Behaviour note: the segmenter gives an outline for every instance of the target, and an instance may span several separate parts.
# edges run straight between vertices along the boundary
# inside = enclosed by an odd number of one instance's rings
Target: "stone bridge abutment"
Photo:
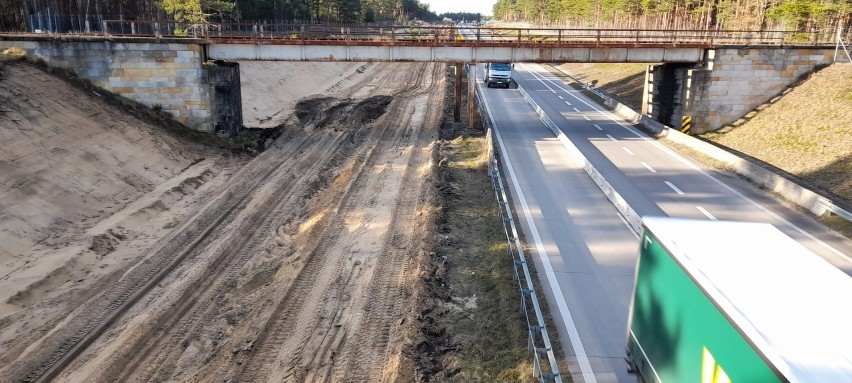
[[[691,118],[691,135],[719,129],[736,121],[761,105],[770,101],[799,80],[802,76],[812,72],[819,67],[833,62],[834,48],[796,47],[727,47],[707,50],[704,61],[695,65],[668,63],[649,66],[647,71],[642,113],[668,126],[681,128],[684,116]]]
[[[105,39],[65,39],[54,37],[35,37],[25,40],[0,40],[0,50],[15,47],[25,50],[28,56],[43,60],[50,66],[66,69],[104,89],[150,107],[161,108],[179,122],[193,129],[212,132],[236,133],[242,124],[239,64],[206,60],[203,41],[196,42],[185,39],[162,39],[154,41],[150,39],[127,39],[120,41]]]

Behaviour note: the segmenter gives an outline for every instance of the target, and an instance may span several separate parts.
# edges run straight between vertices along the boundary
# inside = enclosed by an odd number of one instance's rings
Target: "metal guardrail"
[[[553,133],[564,147],[568,150],[569,154],[576,164],[582,168],[602,191],[616,208],[635,233],[642,233],[642,225],[641,218],[620,194],[588,160],[579,149],[567,137],[556,125],[544,111],[532,98],[523,87],[518,86],[518,89],[524,99],[536,112],[540,119]]]
[[[824,197],[818,197],[817,201],[825,210],[842,218],[847,221],[852,222],[852,213],[838,206],[830,200]]]
[[[493,124],[488,113],[481,113],[483,124],[487,131],[486,139],[488,144],[489,166],[489,172],[497,201],[507,243],[507,253],[512,258],[514,279],[517,283],[521,296],[521,303],[520,308],[526,320],[528,331],[528,346],[533,355],[534,369],[534,377],[541,382],[549,382],[562,383],[562,377],[549,336],[530,272],[511,209],[510,203],[506,191],[506,185],[503,181],[498,160],[494,153],[495,144],[492,135]],[[476,94],[476,102],[482,112],[483,108],[478,94]],[[542,363],[546,356],[547,364]]]
[[[722,45],[781,46],[790,45],[833,45],[835,40],[827,40],[818,33],[785,31],[668,30],[611,29],[495,28],[443,26],[381,26],[326,24],[208,23],[182,23],[170,21],[103,20],[100,34],[112,36],[167,37],[190,37],[207,39],[219,43],[236,43],[248,40],[257,43],[284,44],[355,45],[477,46],[533,46],[542,47],[589,46],[708,47]]]

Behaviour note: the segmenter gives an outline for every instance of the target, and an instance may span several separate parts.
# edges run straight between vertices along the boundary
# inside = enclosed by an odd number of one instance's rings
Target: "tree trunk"
[[[28,0],[22,0],[23,15],[24,23],[27,32],[33,32],[34,30],[32,20],[31,13]]]
[[[711,6],[709,18],[709,25],[710,29],[718,29],[718,10],[719,0],[713,0],[711,4]]]

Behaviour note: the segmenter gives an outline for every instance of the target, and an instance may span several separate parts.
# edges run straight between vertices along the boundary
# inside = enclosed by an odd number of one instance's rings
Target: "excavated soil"
[[[118,111],[95,105],[77,112],[44,110],[55,103],[70,108],[91,96],[49,97],[58,85],[42,73],[16,74],[18,70],[36,70],[17,64],[4,68],[5,79],[0,80],[0,98],[27,103],[11,108],[24,115],[0,114],[1,165],[14,171],[2,171],[2,240],[0,244],[4,283],[29,278],[23,271],[35,263],[48,272],[32,273],[30,286],[7,295],[0,327],[0,382],[33,381],[69,352],[80,352],[55,379],[68,382],[199,381],[255,382],[351,381],[390,382],[415,380],[410,346],[419,333],[416,305],[434,219],[433,147],[444,106],[444,67],[440,64],[375,64],[359,68],[323,97],[293,102],[293,112],[270,148],[246,164],[210,149],[190,145],[131,126]],[[43,93],[32,94],[26,76],[45,76]],[[78,126],[71,141],[64,124]],[[23,228],[6,217],[32,225]],[[87,347],[74,349],[85,340]]]

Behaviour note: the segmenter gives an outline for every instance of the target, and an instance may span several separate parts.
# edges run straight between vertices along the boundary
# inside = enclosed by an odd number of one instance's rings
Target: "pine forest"
[[[823,37],[836,35],[838,30],[848,32],[852,27],[852,0],[499,0],[494,7],[494,18],[505,21],[519,21],[565,28],[668,29],[695,30],[739,30],[758,31],[777,30],[816,33]]]
[[[790,31],[807,33],[824,41],[841,32],[847,35],[852,27],[852,0],[497,0],[493,8],[493,19],[506,22],[521,22],[537,26],[568,28],[663,29],[689,30]],[[104,20],[173,20],[189,22],[214,21],[218,22],[259,21],[274,23],[340,23],[349,24],[372,23],[405,23],[413,20],[436,21],[446,16],[455,17],[462,15],[478,20],[478,14],[437,15],[424,3],[418,0],[0,0],[0,31],[20,31],[41,29],[62,32],[88,31]]]

